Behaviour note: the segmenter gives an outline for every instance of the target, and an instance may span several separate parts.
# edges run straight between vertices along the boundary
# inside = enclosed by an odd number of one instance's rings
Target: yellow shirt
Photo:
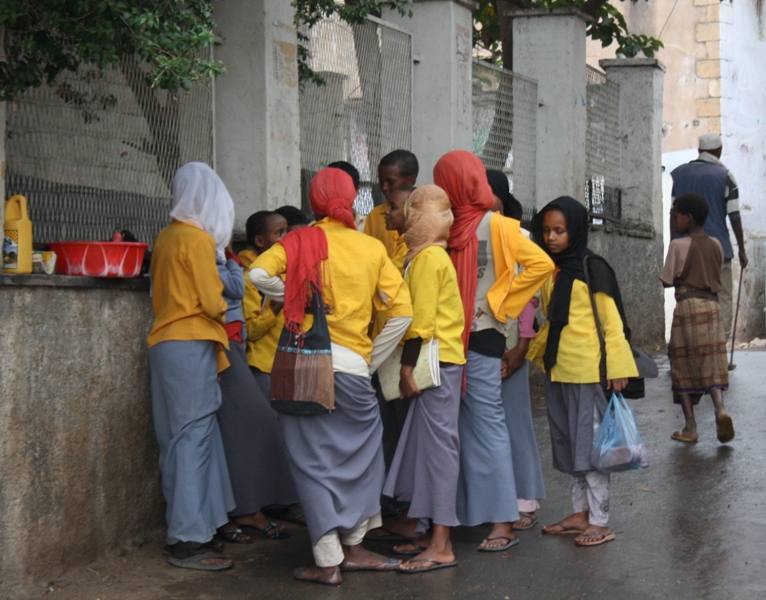
[[[386,205],[382,204],[374,208],[366,217],[364,228],[364,233],[382,242],[386,250],[388,256],[402,274],[404,270],[404,260],[408,251],[406,244],[404,242],[404,236],[395,231],[386,230],[385,219],[385,211]]]
[[[245,295],[243,299],[243,310],[247,335],[247,361],[249,365],[254,367],[265,373],[271,373],[279,339],[284,325],[284,316],[282,310],[276,316],[272,311],[270,299],[264,304],[262,295],[252,284],[247,276],[245,278]],[[259,255],[252,250],[244,250],[237,255],[247,271]]]
[[[383,245],[371,237],[348,228],[336,221],[326,218],[311,226],[322,228],[326,234],[328,246],[327,270],[329,274],[328,284],[323,289],[324,303],[332,307],[332,314],[326,315],[331,341],[361,355],[369,364],[372,346],[368,331],[374,305],[377,310],[387,306],[391,317],[412,317],[412,308],[409,291],[401,276],[387,256]],[[251,267],[264,269],[271,277],[286,273],[286,254],[283,246],[279,242],[258,257]]]
[[[215,242],[211,236],[199,228],[180,222],[173,222],[160,232],[154,243],[151,265],[152,291],[152,301],[155,318],[147,341],[149,348],[160,342],[171,340],[213,340],[228,348],[228,339],[223,326],[227,305],[223,297],[223,286],[215,262]],[[227,360],[219,354],[219,371],[229,365]]]
[[[429,246],[418,253],[409,264],[405,278],[412,297],[413,309],[413,319],[404,337],[405,340],[419,337],[426,341],[434,337],[439,341],[439,361],[460,365],[466,362],[461,334],[464,327],[464,313],[455,269],[447,252],[439,246]]]
[[[569,321],[561,333],[556,363],[551,372],[551,380],[555,382],[583,384],[600,382],[599,368],[601,357],[600,344],[587,286],[581,280],[574,280],[570,302]],[[638,373],[630,346],[624,336],[622,320],[613,298],[598,291],[594,296],[604,335],[607,359],[607,379],[617,379],[635,377]],[[546,322],[530,345],[527,358],[535,361],[544,371],[543,358],[548,336],[550,323]],[[541,295],[543,314],[547,312],[554,283],[550,277],[543,286]]]

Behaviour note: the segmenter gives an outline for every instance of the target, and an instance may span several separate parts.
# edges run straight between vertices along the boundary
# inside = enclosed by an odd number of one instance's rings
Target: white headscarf
[[[184,165],[176,171],[172,186],[172,206],[170,215],[173,219],[199,227],[214,238],[219,260],[230,241],[234,220],[234,209],[233,202],[222,180],[208,165],[200,162],[192,162]]]

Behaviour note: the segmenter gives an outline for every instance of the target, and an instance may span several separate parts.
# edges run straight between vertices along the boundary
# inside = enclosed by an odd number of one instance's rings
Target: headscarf
[[[486,170],[477,156],[467,151],[457,150],[448,153],[441,157],[434,167],[433,175],[435,184],[445,190],[449,198],[454,218],[448,244],[452,261],[456,269],[465,315],[465,326],[462,337],[465,350],[467,348],[474,311],[474,300],[476,292],[478,272],[478,241],[476,230],[481,220],[491,208],[494,202],[492,191],[487,180]]]
[[[353,214],[351,209],[357,193],[350,175],[337,168],[327,168],[318,172],[311,181],[309,188],[309,198],[312,211],[318,216],[325,216],[340,222],[352,229],[356,229]]]
[[[568,196],[562,196],[550,202],[532,219],[531,233],[534,240],[551,258],[560,270],[553,289],[547,315],[550,325],[544,358],[545,369],[549,372],[556,363],[561,332],[568,323],[572,288],[575,279],[586,282],[583,259],[589,255],[588,264],[592,293],[601,292],[613,298],[622,319],[626,339],[630,340],[630,332],[625,318],[622,300],[614,271],[607,261],[594,253],[587,247],[589,226],[587,210],[583,204]],[[557,254],[552,254],[544,243],[542,230],[544,215],[551,210],[560,210],[566,219],[569,238],[569,245],[567,249]]]
[[[328,247],[325,232],[319,227],[305,227],[294,230],[282,238],[279,243],[285,248],[287,265],[284,309],[285,327],[293,333],[299,333],[305,313],[305,309],[315,290],[321,290],[323,285],[322,263],[328,258]],[[318,172],[310,182],[309,195],[312,210],[317,214],[340,222],[351,229],[356,229],[351,207],[356,195],[352,179],[348,174],[338,168],[327,168]]]
[[[170,213],[170,218],[198,227],[213,237],[218,255],[222,257],[230,241],[234,222],[234,209],[233,202],[222,180],[208,165],[200,162],[190,162],[176,170],[172,185],[172,207]]]
[[[513,195],[510,190],[508,177],[501,171],[487,169],[487,179],[494,195],[499,198],[502,203],[504,216],[521,221],[523,214],[523,209],[519,201]]]
[[[405,260],[405,266],[423,249],[433,245],[447,249],[450,230],[454,220],[449,199],[444,190],[435,185],[423,185],[411,193],[405,205],[405,212],[406,218],[404,240],[408,250]]]

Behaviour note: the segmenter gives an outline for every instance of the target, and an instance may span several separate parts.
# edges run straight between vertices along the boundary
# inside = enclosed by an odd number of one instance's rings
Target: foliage
[[[592,16],[594,20],[588,25],[587,33],[592,39],[600,41],[603,47],[617,43],[616,53],[628,57],[634,57],[641,53],[648,57],[653,57],[656,51],[664,45],[660,40],[645,35],[629,33],[624,17],[616,7],[605,0],[517,0],[512,3],[521,8],[580,8]],[[496,64],[502,62],[502,42],[497,11],[497,0],[479,0],[479,8],[474,14],[474,44],[483,59]],[[640,0],[629,0],[635,4]]]
[[[174,91],[180,88],[188,90],[195,81],[223,73],[222,65],[200,58],[200,51],[213,44],[213,28],[212,1],[206,0],[0,0],[0,26],[4,27],[5,60],[0,63],[0,99],[9,100],[28,88],[53,83],[59,73],[66,70],[75,71],[80,64],[90,64],[101,68],[118,66],[121,58],[136,55],[151,66],[146,82],[153,87]]]
[[[313,71],[309,65],[310,52],[306,45],[308,38],[304,32],[322,20],[336,15],[343,21],[350,24],[360,24],[365,22],[368,14],[378,15],[387,10],[395,10],[402,16],[412,16],[412,10],[413,0],[362,0],[348,1],[344,4],[340,4],[333,0],[292,0],[292,5],[295,9],[294,23],[298,29],[298,61],[299,79],[302,83],[309,82],[319,85],[325,84],[323,79]]]

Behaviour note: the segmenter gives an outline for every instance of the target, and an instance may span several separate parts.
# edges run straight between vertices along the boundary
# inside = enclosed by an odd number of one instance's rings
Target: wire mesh
[[[408,33],[376,19],[370,19],[366,23],[352,26],[341,22],[336,18],[320,21],[312,28],[301,31],[308,39],[306,45],[311,55],[309,65],[324,81],[323,85],[305,83],[301,91],[300,100],[302,203],[304,210],[309,210],[308,184],[315,173],[333,161],[345,160],[354,165],[360,173],[360,189],[354,208],[364,216],[383,200],[377,181],[377,166],[381,158],[394,149],[412,150],[412,52],[411,37]]]
[[[480,157],[487,168],[501,170],[508,175],[513,194],[524,207],[524,219],[531,219],[536,200],[536,159],[537,137],[537,82],[474,59],[472,77],[473,129],[473,151]]]
[[[26,195],[36,244],[59,241],[111,239],[114,229],[129,229],[142,241],[152,242],[158,233],[168,222],[173,174],[178,167],[191,160],[212,164],[212,89],[198,83],[187,93],[171,94],[162,90],[154,90],[145,84],[146,65],[127,58],[116,68],[101,70],[86,65],[75,72],[62,73],[53,85],[30,89],[8,106],[6,136],[6,193]]]
[[[620,89],[618,84],[610,80],[600,71],[587,65],[586,73],[587,117],[586,140],[586,204],[591,214],[593,223],[600,224],[605,220],[621,221],[620,134]]]

